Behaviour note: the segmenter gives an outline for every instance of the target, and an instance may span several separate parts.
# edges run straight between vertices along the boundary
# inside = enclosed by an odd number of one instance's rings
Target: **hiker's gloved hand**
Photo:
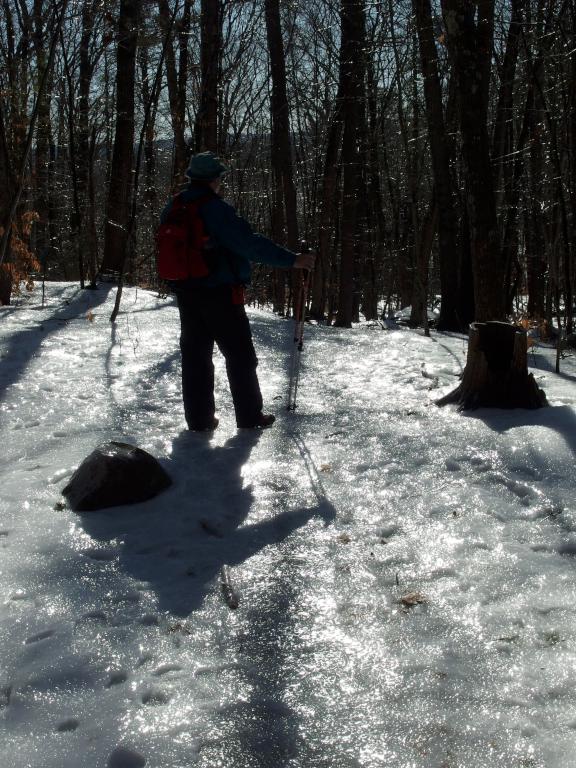
[[[316,257],[315,252],[307,252],[298,254],[292,268],[298,269],[313,270]]]

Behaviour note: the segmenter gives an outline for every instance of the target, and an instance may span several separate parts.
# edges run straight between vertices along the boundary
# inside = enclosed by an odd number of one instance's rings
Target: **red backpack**
[[[177,195],[173,200],[172,206],[164,222],[160,224],[156,231],[156,247],[158,275],[163,280],[184,280],[188,278],[197,278],[206,277],[210,272],[206,257],[206,246],[209,239],[199,212],[199,206],[209,198],[205,195],[189,203],[183,202],[181,196]]]

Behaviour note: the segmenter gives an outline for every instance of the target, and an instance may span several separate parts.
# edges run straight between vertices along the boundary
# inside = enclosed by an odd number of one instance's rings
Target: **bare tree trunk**
[[[570,165],[569,170],[569,175],[571,210],[571,265],[570,276],[572,280],[576,274],[576,46],[573,45],[570,55],[569,88],[569,110],[570,120],[568,128]],[[571,0],[571,40],[576,40],[576,0]]]
[[[295,252],[298,248],[298,232],[296,194],[293,171],[290,117],[286,81],[286,70],[279,4],[279,0],[265,0],[265,16],[271,75],[271,163],[273,174],[273,237]],[[286,272],[278,272],[276,276],[275,310],[282,314],[284,310],[284,292]]]
[[[521,130],[515,149],[513,162],[508,163],[512,169],[505,172],[507,177],[504,192],[504,202],[505,206],[501,213],[503,221],[503,231],[501,248],[506,271],[505,279],[506,313],[511,314],[514,299],[517,293],[522,276],[522,269],[519,259],[519,232],[518,213],[521,190],[521,182],[524,170],[524,150],[529,136],[534,115],[534,87],[532,82],[528,89]]]
[[[76,149],[75,108],[74,91],[71,72],[63,36],[62,39],[65,78],[68,88],[68,93],[66,113],[68,132],[68,148],[69,166],[72,184],[73,210],[70,217],[71,225],[71,240],[76,246],[80,287],[84,290],[85,282],[84,254],[80,237],[80,233],[82,229],[82,210],[79,193],[78,174],[78,161]]]
[[[79,55],[79,69],[77,123],[77,181],[81,212],[79,241],[81,249],[85,255],[89,280],[92,287],[96,286],[98,257],[97,252],[97,238],[89,208],[89,185],[92,172],[93,155],[90,151],[90,90],[95,62],[91,60],[90,51],[90,44],[94,31],[96,7],[97,0],[92,0],[83,4],[82,11],[82,28]],[[86,215],[87,210],[89,215],[86,221]]]
[[[351,327],[354,313],[355,242],[357,219],[357,203],[359,179],[358,124],[358,111],[361,107],[364,91],[363,52],[365,32],[364,0],[341,0],[341,59],[344,64],[342,95],[344,124],[342,158],[343,172],[343,191],[341,237],[341,257],[339,279],[338,311],[335,323],[337,327]]]
[[[118,24],[117,67],[116,84],[116,123],[106,210],[104,252],[101,270],[122,273],[129,248],[127,227],[130,214],[134,145],[135,72],[140,8],[140,0],[121,0]]]
[[[298,246],[298,232],[296,194],[293,171],[289,105],[287,96],[285,60],[279,6],[279,0],[265,0],[265,14],[272,83],[271,100],[272,135],[272,167],[281,191],[283,213],[286,229],[284,239],[289,249],[296,250]]]
[[[186,103],[186,87],[188,76],[188,38],[191,22],[191,0],[184,0],[184,7],[178,27],[179,49],[179,61],[177,67],[176,54],[172,38],[172,30],[174,18],[167,0],[158,0],[159,18],[164,37],[168,36],[168,41],[166,46],[165,61],[171,120],[174,137],[174,156],[172,173],[173,177],[173,187],[177,186],[186,168],[188,152],[185,137]]]
[[[150,111],[150,116],[144,134],[144,144],[143,149],[145,173],[145,188],[143,194],[143,201],[146,218],[154,220],[158,207],[158,198],[156,184],[157,161],[155,139],[155,125],[157,110],[157,106],[153,105]],[[144,104],[152,103],[152,98],[148,57],[149,53],[145,48],[141,48],[139,58],[142,77],[142,99]]]
[[[438,326],[440,330],[462,330],[462,322],[458,315],[458,272],[457,227],[455,199],[450,170],[450,157],[443,111],[441,87],[438,71],[438,57],[434,35],[430,0],[413,0],[413,7],[416,16],[427,119],[436,198],[438,211],[438,237],[440,272],[441,305]]]
[[[533,69],[534,73],[534,80],[542,110],[548,130],[550,140],[549,145],[549,152],[551,163],[554,173],[554,186],[556,193],[556,205],[559,215],[559,237],[563,248],[558,253],[559,260],[557,282],[560,291],[560,269],[563,275],[565,304],[566,310],[566,332],[571,334],[573,327],[573,316],[574,298],[572,281],[573,277],[573,243],[571,246],[568,204],[566,200],[563,167],[562,152],[558,135],[558,127],[556,115],[552,115],[551,109],[547,102],[542,71],[536,64]]]
[[[217,153],[219,148],[218,125],[218,89],[220,78],[220,66],[222,51],[222,25],[223,21],[222,0],[201,0],[201,82],[200,105],[196,120],[195,132],[196,136],[196,152],[209,150]]]
[[[4,234],[6,228],[10,226],[8,217],[10,208],[10,204],[15,188],[15,180],[11,165],[3,113],[3,109],[0,107],[0,178],[4,179],[6,183],[0,184],[0,235]],[[12,278],[11,273],[7,265],[0,263],[0,306],[6,305],[10,304],[12,289]]]
[[[511,0],[511,15],[500,79],[500,85],[496,110],[492,143],[492,155],[495,171],[495,187],[504,193],[507,177],[507,169],[509,165],[506,161],[506,155],[513,151],[513,134],[514,86],[519,49],[522,31],[523,15],[527,0]]]
[[[430,259],[435,231],[437,226],[438,206],[435,196],[434,190],[420,229],[415,235],[416,249],[416,257],[414,265],[414,277],[411,304],[412,308],[410,322],[411,327],[423,327],[428,330],[428,310],[427,301],[428,297],[429,269]]]
[[[363,279],[361,308],[366,320],[376,320],[378,316],[378,302],[381,289],[381,279],[384,268],[386,236],[386,220],[382,202],[381,186],[379,172],[378,129],[378,109],[377,104],[378,96],[374,63],[369,56],[365,57],[366,69],[367,101],[363,145],[363,163],[366,177],[365,212],[366,227],[370,234],[370,251],[363,254]]]
[[[33,153],[35,170],[34,176],[35,180],[34,203],[39,219],[35,226],[37,252],[45,254],[50,245],[50,221],[53,210],[50,199],[51,195],[51,171],[50,152],[51,134],[50,101],[45,95],[51,91],[51,85],[48,81],[45,93],[39,101],[35,153]],[[46,20],[43,0],[34,0],[33,9],[33,31],[32,35],[36,60],[37,71],[41,72],[45,68],[47,54],[45,25]]]
[[[338,158],[341,146],[343,125],[342,116],[341,85],[340,85],[335,107],[329,127],[327,145],[325,154],[321,185],[319,226],[318,233],[318,255],[313,276],[312,300],[310,313],[313,318],[320,321],[324,320],[326,316],[328,285],[330,273],[330,252],[333,239],[336,200],[338,195]],[[340,84],[343,82],[340,75]]]
[[[502,320],[505,316],[505,293],[504,289],[505,269],[500,251],[495,199],[487,124],[487,102],[492,45],[491,34],[493,24],[494,0],[486,0],[477,4],[471,1],[441,0],[446,27],[447,41],[458,83],[460,123],[470,225],[470,237],[474,284],[475,311],[477,321]]]

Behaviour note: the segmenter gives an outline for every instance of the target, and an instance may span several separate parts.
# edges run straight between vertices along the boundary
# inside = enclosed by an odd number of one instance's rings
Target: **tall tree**
[[[134,146],[135,106],[135,78],[139,20],[140,16],[140,0],[121,0],[118,21],[118,27],[116,87],[116,122],[106,209],[104,253],[101,267],[102,271],[122,272],[129,248],[127,227],[130,215]]]
[[[344,129],[342,154],[343,180],[341,237],[341,257],[339,279],[338,311],[335,323],[336,327],[351,327],[354,314],[354,288],[356,245],[357,203],[360,177],[359,168],[358,128],[359,110],[363,108],[364,87],[363,50],[365,39],[365,15],[364,0],[341,0],[341,49],[340,53],[343,70],[342,96]]]
[[[271,163],[274,181],[272,228],[275,239],[286,244],[291,250],[298,250],[298,231],[296,193],[293,171],[290,115],[287,92],[285,56],[280,14],[279,0],[265,0],[265,16],[271,80],[270,106],[271,110]],[[277,290],[275,298],[275,309],[282,313],[284,309],[284,297],[285,271],[278,271],[276,278]]]
[[[189,36],[191,24],[191,12],[192,0],[184,0],[182,14],[177,24],[174,24],[175,16],[170,10],[168,0],[158,0],[159,18],[166,42],[165,47],[165,61],[170,111],[174,141],[173,177],[175,186],[186,169],[187,149],[185,134],[186,112],[186,91],[189,71]],[[179,49],[178,62],[173,41],[173,26],[177,31]]]
[[[88,276],[92,285],[96,284],[98,253],[98,238],[95,218],[93,180],[94,153],[91,149],[91,143],[90,95],[94,70],[100,57],[100,52],[91,56],[91,45],[94,35],[98,0],[83,3],[82,11],[79,57],[78,92],[76,127],[77,133],[77,176],[81,215],[78,225],[80,230],[80,247],[86,255]]]
[[[35,208],[39,218],[35,226],[36,246],[40,253],[44,252],[52,243],[50,234],[55,228],[55,213],[51,191],[53,187],[51,178],[53,169],[53,164],[50,157],[50,151],[52,142],[51,134],[50,97],[46,95],[52,91],[49,81],[45,92],[39,102],[36,139],[34,156],[35,174]],[[46,20],[47,16],[43,0],[34,0],[31,19],[25,17],[27,23],[32,25],[32,37],[36,61],[37,72],[42,72],[46,65],[48,38]],[[22,10],[27,15],[26,6],[22,3]]]
[[[0,178],[6,180],[0,186],[0,236],[4,235],[9,225],[9,210],[15,187],[15,181],[12,169],[4,118],[4,110],[0,104]],[[12,276],[11,271],[6,264],[0,263],[0,306],[9,304],[12,291]]]
[[[195,133],[196,151],[204,151],[208,150],[217,152],[219,148],[218,125],[218,90],[219,86],[222,50],[223,24],[223,13],[222,0],[201,0],[201,41],[200,64],[201,73],[200,94],[200,101],[196,118]]]
[[[320,187],[318,227],[318,255],[313,276],[311,316],[318,320],[324,320],[328,299],[328,284],[331,270],[330,253],[333,237],[334,224],[336,219],[336,203],[338,195],[339,156],[341,151],[343,124],[343,101],[342,96],[345,79],[345,72],[344,59],[340,56],[340,70],[338,91],[329,124]]]
[[[441,305],[438,325],[441,330],[461,330],[462,321],[458,314],[458,265],[456,203],[450,170],[450,153],[445,125],[441,87],[438,69],[438,54],[434,35],[432,13],[430,0],[412,0],[417,26],[429,141],[430,145],[437,209],[437,219],[440,273]]]
[[[475,319],[480,321],[505,319],[505,265],[501,254],[487,120],[494,14],[494,0],[471,1],[442,0],[447,42],[457,80],[459,114],[470,230],[470,243],[474,281]]]
[[[268,47],[270,62],[271,88],[271,111],[272,137],[271,147],[272,165],[276,182],[282,223],[283,236],[289,248],[296,249],[298,241],[298,230],[296,196],[293,169],[290,118],[286,79],[286,67],[280,13],[279,0],[265,0],[265,12]]]

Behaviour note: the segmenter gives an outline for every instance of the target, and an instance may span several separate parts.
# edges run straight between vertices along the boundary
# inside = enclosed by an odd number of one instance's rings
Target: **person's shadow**
[[[208,591],[215,588],[223,565],[238,565],[269,545],[278,543],[316,516],[327,522],[335,517],[335,510],[328,500],[322,497],[315,506],[290,510],[287,499],[277,499],[281,512],[254,523],[243,525],[254,505],[253,488],[243,482],[242,469],[263,433],[257,431],[239,432],[220,446],[213,446],[208,436],[183,431],[173,442],[171,458],[163,463],[174,482],[173,486],[156,498],[145,503],[82,514],[83,528],[95,539],[118,545],[120,570],[147,584],[157,595],[158,609],[183,618],[201,606]]]

